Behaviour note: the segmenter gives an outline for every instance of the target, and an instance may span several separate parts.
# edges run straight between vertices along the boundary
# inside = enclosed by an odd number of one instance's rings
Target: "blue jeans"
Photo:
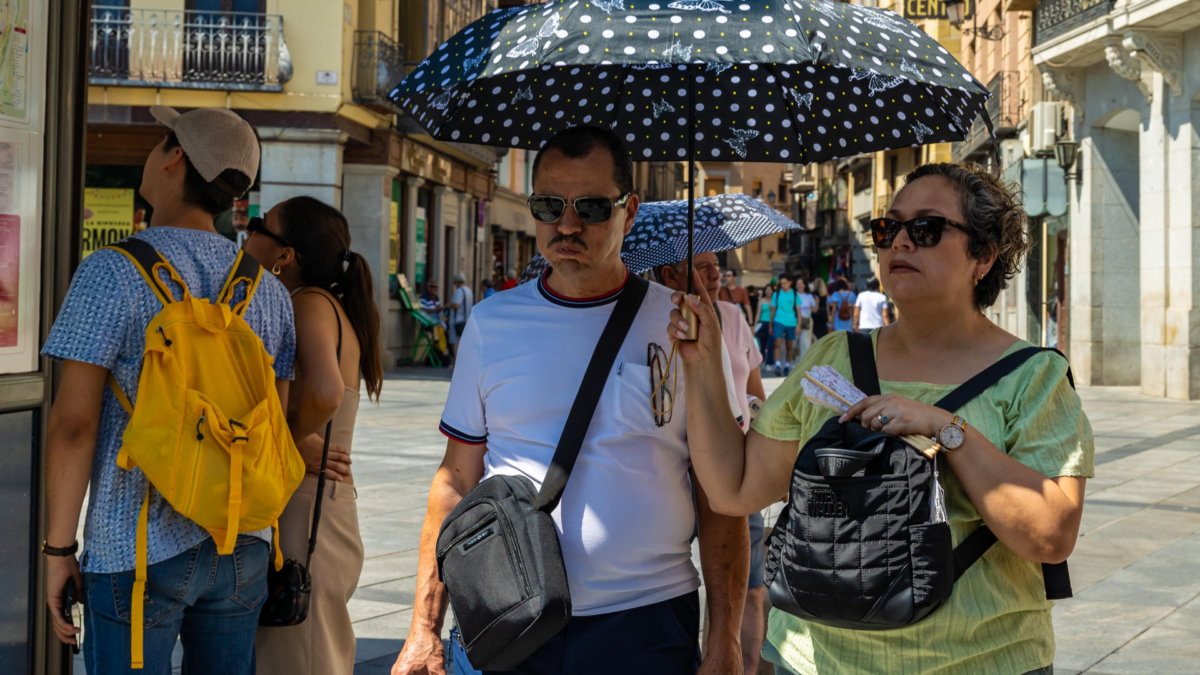
[[[178,637],[182,639],[184,672],[193,674],[254,675],[254,641],[260,609],[267,592],[267,567],[273,553],[268,543],[256,537],[241,535],[231,555],[219,556],[212,538],[173,558],[148,566],[144,610],[144,670],[131,670],[131,640],[130,617],[134,571],[111,574],[85,573],[85,632],[83,650],[88,675],[139,673],[143,675],[170,675],[172,653]]]

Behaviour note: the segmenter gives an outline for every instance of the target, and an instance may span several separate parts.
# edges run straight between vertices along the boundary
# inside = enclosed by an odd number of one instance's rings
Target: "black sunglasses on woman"
[[[969,233],[968,229],[964,225],[940,216],[924,216],[904,221],[900,221],[890,218],[877,218],[870,221],[870,229],[874,243],[877,248],[890,248],[902,227],[914,245],[920,247],[933,247],[939,243],[944,230],[948,226]]]
[[[294,248],[292,244],[282,237],[275,234],[265,227],[263,218],[257,216],[250,219],[246,228],[246,232],[261,234],[269,238],[282,246]]]

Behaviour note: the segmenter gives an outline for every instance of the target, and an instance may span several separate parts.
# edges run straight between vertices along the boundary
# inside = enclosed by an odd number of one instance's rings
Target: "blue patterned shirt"
[[[42,353],[50,357],[98,365],[111,370],[122,389],[136,403],[147,326],[163,306],[130,261],[120,252],[100,249],[80,264]],[[81,565],[84,572],[113,573],[134,569],[137,518],[148,484],[140,469],[125,471],[115,464],[128,417],[109,387],[105,387],[92,469]],[[212,298],[218,295],[237,255],[237,246],[219,234],[159,226],[134,235],[153,246],[174,267],[195,297]],[[273,358],[277,377],[292,379],[295,344],[292,304],[284,285],[266,273],[244,316]],[[149,509],[148,536],[148,564],[172,558],[210,537],[207,531],[175,511],[156,491],[152,491]],[[269,529],[255,534],[269,540]]]

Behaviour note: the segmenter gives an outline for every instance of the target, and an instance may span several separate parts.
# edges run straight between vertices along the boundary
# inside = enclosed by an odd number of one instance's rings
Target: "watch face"
[[[950,449],[955,449],[961,445],[964,439],[964,434],[962,429],[955,425],[949,425],[940,431],[939,438],[941,444]]]

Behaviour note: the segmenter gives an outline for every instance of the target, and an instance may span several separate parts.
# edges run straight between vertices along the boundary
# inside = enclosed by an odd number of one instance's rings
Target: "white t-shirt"
[[[457,324],[466,322],[470,316],[473,306],[473,291],[468,287],[464,285],[457,288],[455,291],[450,304],[459,304],[459,307],[451,310],[453,323]]]
[[[750,373],[763,362],[763,356],[756,344],[753,332],[748,324],[744,321],[740,306],[724,301],[717,301],[715,305],[720,313],[723,340],[730,359],[734,390],[743,420],[750,420],[750,413],[747,388]],[[743,430],[748,432],[748,425],[744,425]]]
[[[868,290],[858,295],[856,305],[860,311],[858,326],[860,330],[876,329],[883,326],[883,313],[888,304],[887,296],[882,293]]]
[[[695,523],[686,428],[684,376],[680,373],[671,421],[658,428],[650,403],[651,386],[647,350],[651,341],[670,354],[668,334],[671,290],[652,283],[614,364],[558,508],[552,514],[559,533],[575,616],[598,615],[665,601],[693,591],[701,584],[691,560],[690,540]],[[485,475],[524,475],[540,488],[596,344],[622,289],[597,298],[574,299],[557,296],[545,283],[545,277],[496,295],[477,307],[464,332],[440,429],[449,437],[465,443],[486,444]],[[741,415],[732,387],[729,392],[730,416]],[[734,382],[725,350],[726,382]]]
[[[805,292],[800,295],[798,303],[800,305],[802,317],[806,318],[811,317],[814,310],[818,307],[818,303],[815,297],[810,293]]]

